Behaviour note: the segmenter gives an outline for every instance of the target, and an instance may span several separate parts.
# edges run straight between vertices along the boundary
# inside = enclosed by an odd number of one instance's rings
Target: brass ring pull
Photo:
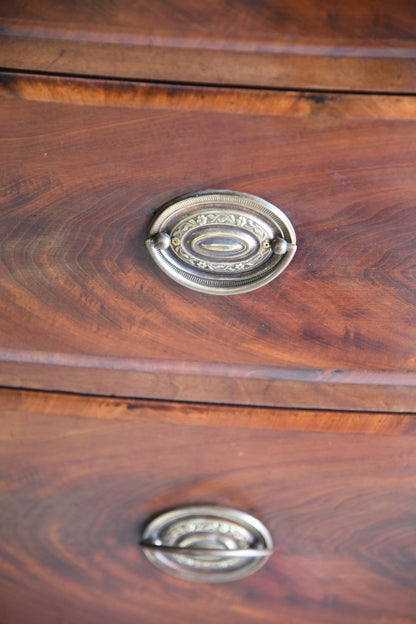
[[[161,514],[150,521],[145,527],[139,544],[148,560],[163,571],[187,580],[211,582],[229,581],[241,578],[254,572],[264,565],[273,552],[273,544],[271,536],[267,529],[259,520],[244,512],[229,508],[207,505],[198,505],[178,508]]]
[[[164,272],[178,283],[194,290],[210,294],[236,294],[251,291],[270,282],[288,266],[296,251],[296,235],[290,220],[279,208],[256,196],[225,190],[208,190],[179,198],[165,205],[152,222],[146,244],[153,259]]]
[[[214,557],[237,558],[245,558],[249,559],[254,558],[261,558],[270,556],[273,554],[273,550],[269,549],[219,549],[213,548],[177,547],[160,544],[156,544],[148,542],[141,542],[140,544],[143,549],[148,549],[162,552],[163,551],[169,554],[206,557],[204,556]]]

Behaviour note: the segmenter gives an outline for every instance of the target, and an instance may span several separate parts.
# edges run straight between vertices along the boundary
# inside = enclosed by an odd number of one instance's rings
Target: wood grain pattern
[[[304,624],[364,624],[386,622],[413,623],[416,608],[415,497],[415,416],[297,412],[274,410],[224,408],[31,393],[0,391],[1,538],[0,615],[3,624],[34,622],[79,624],[187,622],[197,614],[200,624],[222,621],[238,624],[261,622]],[[265,568],[245,580],[216,586],[190,584],[156,572],[138,551],[137,544],[140,526],[150,515],[170,506],[200,502],[232,506],[256,514],[271,530],[277,549]]]
[[[233,92],[233,106],[241,99],[241,112],[193,110],[191,104],[206,93],[182,88],[157,88],[118,108],[113,90],[112,106],[102,107],[107,83],[93,82],[88,104],[41,101],[16,99],[26,93],[21,78],[14,81],[8,76],[3,89],[10,92],[1,101],[2,138],[0,148],[3,206],[0,221],[1,243],[1,321],[2,384],[114,394],[169,398],[269,405],[411,411],[415,410],[415,276],[413,270],[416,180],[413,172],[416,158],[415,121],[409,118],[381,119],[378,114],[359,117],[354,103],[352,117],[334,118],[332,103],[302,115],[266,98],[258,115],[245,112],[245,91]],[[175,285],[156,268],[144,248],[147,226],[155,210],[174,196],[203,188],[229,188],[261,196],[287,211],[299,235],[299,250],[289,270],[269,285],[253,293],[229,297],[209,297]],[[81,88],[81,101],[90,86],[86,81]],[[66,82],[75,92],[82,81]],[[45,80],[39,81],[39,92],[44,94]],[[101,90],[97,107],[91,100]],[[172,92],[173,108],[167,106]]]
[[[4,67],[38,71],[153,80],[274,87],[403,92],[416,92],[416,12],[414,3],[408,0],[396,0],[393,11],[390,0],[352,0],[347,3],[335,3],[330,0],[261,0],[255,3],[245,0],[216,0],[206,3],[189,0],[156,0],[151,3],[141,0],[121,0],[117,2],[89,0],[83,2],[38,0],[28,3],[21,0],[9,0],[0,6],[1,52]]]
[[[179,88],[174,88],[169,84],[159,85],[143,82],[124,82],[116,80],[80,79],[63,80],[57,77],[28,74],[24,72],[10,72],[1,74],[0,93],[2,97],[24,99],[33,101],[110,107],[109,106],[132,108],[143,107],[147,108],[190,111],[221,112],[226,113],[277,116],[345,118],[396,120],[416,120],[416,105],[414,96],[337,93],[320,93],[297,91],[277,91],[257,89],[240,89],[221,87],[198,87],[183,85]]]
[[[111,356],[99,357],[19,350],[1,349],[0,379],[3,386],[131,397],[139,397],[247,405],[336,409],[396,412],[415,412],[416,390],[414,373],[404,373],[309,369],[188,362],[173,360],[121,358]]]

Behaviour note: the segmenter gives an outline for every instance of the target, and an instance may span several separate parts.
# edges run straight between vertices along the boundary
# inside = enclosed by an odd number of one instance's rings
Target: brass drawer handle
[[[296,235],[290,220],[279,208],[256,196],[225,190],[207,190],[179,198],[165,205],[152,222],[146,244],[152,257],[161,269],[175,281],[194,290],[210,294],[236,294],[251,291],[271,281],[287,267],[296,252]]]
[[[262,558],[271,556],[274,552],[269,549],[224,549],[208,548],[180,547],[169,546],[162,544],[158,544],[142,541],[140,544],[143,549],[148,549],[162,552],[163,551],[168,554],[173,554],[190,556],[209,557],[240,558],[240,557],[249,559],[254,558]]]
[[[207,505],[198,505],[177,508],[161,514],[150,521],[143,530],[140,545],[146,557],[156,566],[166,572],[184,579],[196,581],[215,582],[235,580],[251,574],[263,566],[273,552],[273,543],[269,531],[259,520],[244,512],[229,508]]]

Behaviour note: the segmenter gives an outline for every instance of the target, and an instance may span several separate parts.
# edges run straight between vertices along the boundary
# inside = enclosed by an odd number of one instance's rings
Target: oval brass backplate
[[[227,190],[207,190],[178,198],[164,205],[151,224],[148,238],[146,243],[151,255],[160,268],[175,281],[194,290],[206,293],[224,295],[248,292],[270,282],[288,266],[296,251],[296,235],[290,220],[279,208],[256,196]]]
[[[144,528],[140,543],[146,557],[158,568],[170,574],[187,580],[209,582],[222,582],[234,580],[250,575],[264,565],[271,555],[273,547],[272,537],[266,527],[256,518],[242,511],[213,505],[191,505],[164,512],[152,519]]]

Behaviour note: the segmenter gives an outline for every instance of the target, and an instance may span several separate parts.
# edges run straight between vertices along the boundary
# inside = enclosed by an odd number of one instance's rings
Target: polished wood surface
[[[3,67],[48,72],[170,81],[274,87],[403,92],[416,92],[416,6],[412,0],[396,0],[393,7],[389,0],[353,0],[343,3],[330,0],[261,0],[256,2],[216,0],[206,3],[190,0],[138,0],[70,1],[34,0],[30,3],[20,0],[6,0],[0,4],[0,49]]]
[[[187,622],[245,624],[257,622],[330,624],[413,623],[416,610],[415,506],[416,442],[415,416],[332,413],[185,405],[1,390],[0,395],[1,536],[0,545],[0,615],[2,624],[48,623],[76,624],[137,623],[150,624]],[[174,579],[152,568],[137,548],[141,525],[153,514],[176,505],[193,503],[221,504],[248,511],[261,519],[272,532],[277,551],[262,570],[244,580],[222,585],[194,584]]]
[[[416,215],[414,210],[416,143],[413,98],[404,98],[394,119],[394,99],[358,96],[348,117],[349,98],[339,100],[335,113],[332,96],[314,103],[314,95],[265,97],[256,112],[252,92],[227,90],[132,86],[114,82],[29,79],[4,75],[1,105],[2,139],[0,143],[4,202],[0,219],[2,271],[1,280],[1,382],[8,385],[108,394],[265,405],[404,411],[415,410],[416,332],[414,259]],[[205,188],[228,188],[261,196],[282,208],[294,223],[300,247],[290,268],[274,282],[253,293],[228,297],[207,296],[176,285],[159,271],[143,246],[148,224],[154,212],[166,201],[181,194]],[[214,110],[192,105],[206,97],[215,104]],[[111,106],[102,106],[108,92]],[[65,104],[67,90],[73,94]]]
[[[34,101],[96,106],[97,107],[138,108],[138,107],[187,111],[197,111],[276,116],[346,118],[392,120],[416,120],[416,101],[414,96],[369,94],[335,93],[317,93],[309,91],[282,91],[259,89],[239,89],[223,87],[211,87],[183,85],[179,87],[167,84],[156,85],[146,82],[70,78],[70,80],[44,75],[34,75],[23,72],[2,72],[0,84],[0,95],[5,98],[16,98]]]

